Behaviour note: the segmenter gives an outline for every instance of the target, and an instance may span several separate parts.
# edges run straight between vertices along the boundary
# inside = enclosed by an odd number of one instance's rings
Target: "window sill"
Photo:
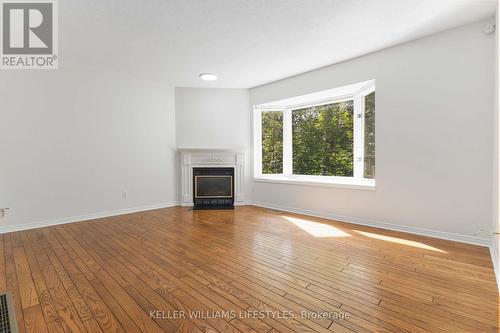
[[[261,175],[253,178],[254,181],[261,182],[287,184],[310,186],[330,187],[365,190],[375,190],[375,179],[358,179],[347,177],[332,177],[310,176],[288,176],[290,177],[279,175]]]

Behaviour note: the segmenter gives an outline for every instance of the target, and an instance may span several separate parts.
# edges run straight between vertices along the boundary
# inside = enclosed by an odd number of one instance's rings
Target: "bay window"
[[[360,187],[373,188],[375,184],[375,81],[371,80],[351,85],[310,94],[254,106],[254,178],[258,181],[285,182],[311,184],[325,184],[349,187]]]

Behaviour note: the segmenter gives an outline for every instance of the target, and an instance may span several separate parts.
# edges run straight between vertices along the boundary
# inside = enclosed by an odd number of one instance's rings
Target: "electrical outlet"
[[[9,209],[10,208],[0,208],[0,218],[4,218],[6,214]]]

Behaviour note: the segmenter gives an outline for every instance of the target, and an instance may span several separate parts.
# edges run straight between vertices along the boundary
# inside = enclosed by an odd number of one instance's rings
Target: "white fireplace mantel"
[[[193,168],[198,167],[233,167],[235,178],[234,184],[235,188],[235,205],[243,205],[245,201],[244,192],[244,179],[245,151],[237,149],[177,149],[181,154],[181,206],[193,206]]]

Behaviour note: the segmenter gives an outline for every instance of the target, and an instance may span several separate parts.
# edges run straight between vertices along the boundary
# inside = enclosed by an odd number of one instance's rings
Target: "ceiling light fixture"
[[[218,79],[218,78],[215,74],[207,73],[203,73],[199,75],[200,78],[205,81],[214,81]]]

